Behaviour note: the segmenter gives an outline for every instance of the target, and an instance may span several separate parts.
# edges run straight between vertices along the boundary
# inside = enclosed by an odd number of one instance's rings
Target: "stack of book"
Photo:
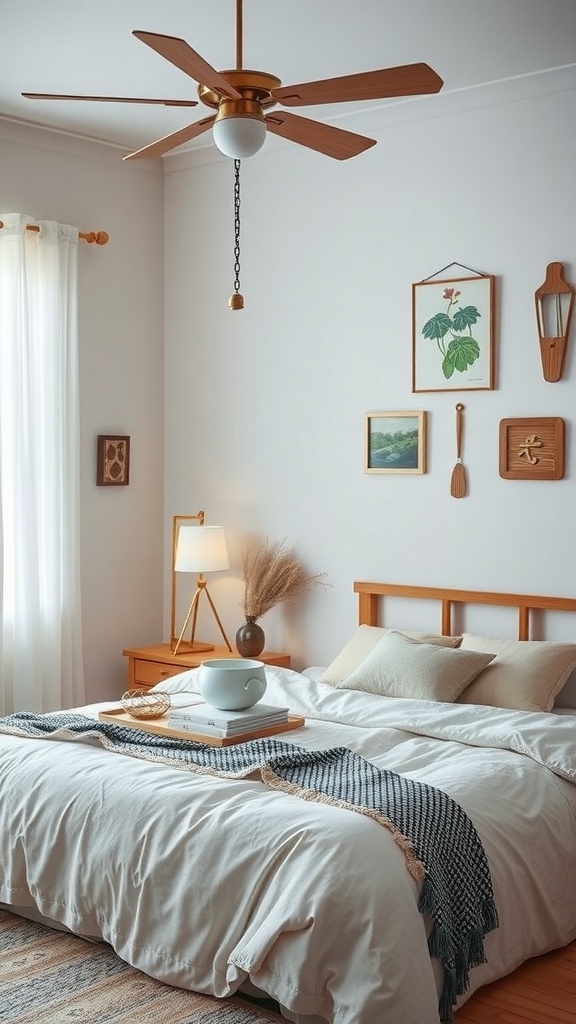
[[[189,707],[173,708],[168,712],[167,719],[169,725],[180,730],[202,735],[226,738],[231,738],[260,730],[264,731],[268,729],[288,722],[290,709],[258,703],[244,710],[232,711],[219,710],[207,704],[198,704]]]

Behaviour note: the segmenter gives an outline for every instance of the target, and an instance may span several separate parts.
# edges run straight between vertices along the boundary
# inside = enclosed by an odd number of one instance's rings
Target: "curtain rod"
[[[109,234],[104,231],[99,231],[93,232],[79,232],[79,237],[90,244],[95,243],[98,245],[105,245],[109,240]],[[26,230],[38,232],[41,228],[37,225],[26,225]],[[4,223],[0,220],[0,229],[4,227]]]

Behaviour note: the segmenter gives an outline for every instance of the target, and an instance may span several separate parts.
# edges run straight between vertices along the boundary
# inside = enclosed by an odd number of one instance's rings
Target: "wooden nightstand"
[[[192,668],[198,667],[203,661],[213,658],[239,658],[237,651],[229,652],[227,646],[215,646],[213,650],[195,653],[187,652],[174,656],[171,651],[169,642],[140,648],[130,648],[123,650],[123,655],[128,658],[128,689],[144,689],[149,688],[165,679]],[[291,662],[290,655],[276,652],[263,651],[257,658],[266,664],[289,668]]]

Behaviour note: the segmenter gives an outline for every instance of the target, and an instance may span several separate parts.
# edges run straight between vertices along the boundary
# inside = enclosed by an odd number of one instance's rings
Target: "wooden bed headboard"
[[[385,597],[400,597],[435,600],[441,603],[441,631],[443,635],[452,635],[452,613],[454,605],[471,604],[479,604],[518,608],[518,640],[530,640],[530,611],[535,610],[548,610],[570,612],[576,612],[576,599],[568,598],[466,590],[356,581],[353,589],[359,596],[359,625],[383,625],[381,606]]]

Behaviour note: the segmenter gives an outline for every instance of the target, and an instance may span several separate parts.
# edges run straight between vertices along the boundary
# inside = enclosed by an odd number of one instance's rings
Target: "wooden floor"
[[[576,1024],[576,941],[563,948],[526,962],[512,974],[505,978],[477,991],[454,1016],[454,1024]]]

